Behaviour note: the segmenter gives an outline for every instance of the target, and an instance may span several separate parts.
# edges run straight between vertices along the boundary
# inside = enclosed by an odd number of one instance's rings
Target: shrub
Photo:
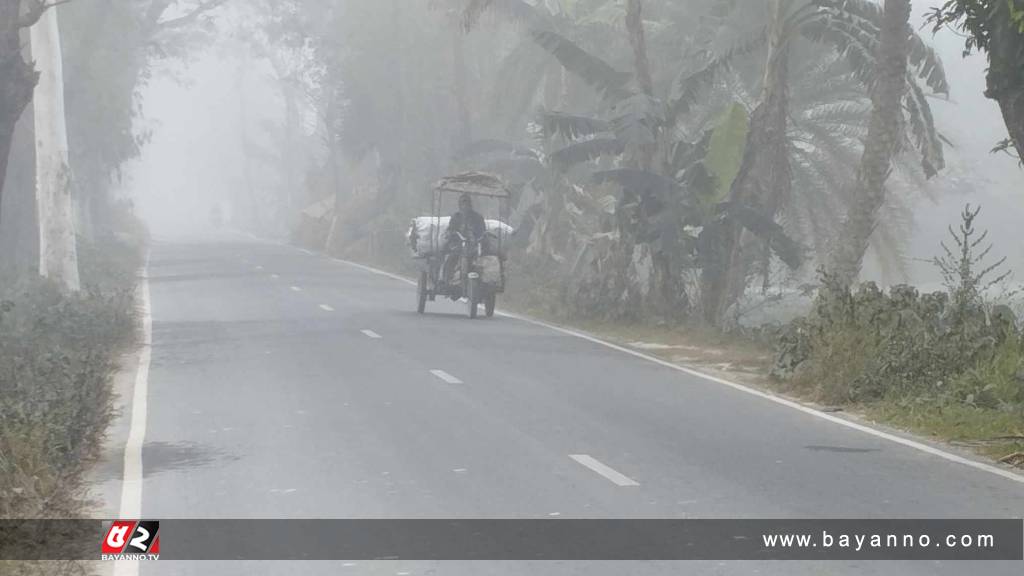
[[[80,295],[64,295],[55,284],[39,279],[26,279],[0,287],[0,470],[0,518],[72,517],[83,513],[85,471],[98,452],[112,413],[112,394],[109,382],[120,352],[132,342],[134,335],[133,286],[135,269],[139,262],[137,250],[120,244],[107,243],[102,246],[83,246],[80,263],[85,285]]]
[[[921,295],[911,286],[894,286],[887,295],[870,282],[852,290],[825,273],[811,315],[792,323],[781,336],[774,375],[826,402],[867,402],[885,399],[902,403],[957,404],[1024,413],[1024,338],[1010,307],[990,304],[982,297],[988,289],[1009,276],[999,270],[1003,260],[987,266],[984,261],[991,247],[980,248],[986,234],[977,235],[973,223],[978,211],[965,208],[959,231],[950,230],[956,249],[943,245],[944,256],[934,259],[946,282],[947,291]]]

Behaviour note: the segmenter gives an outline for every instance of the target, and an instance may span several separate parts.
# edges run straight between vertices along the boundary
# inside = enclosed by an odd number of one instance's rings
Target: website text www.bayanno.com
[[[995,548],[995,534],[950,534],[936,538],[929,534],[861,533],[832,533],[826,530],[813,534],[762,534],[763,545],[768,549],[811,548],[836,549],[852,550],[858,552],[869,549],[876,550],[891,549],[928,549],[933,548],[990,550]]]

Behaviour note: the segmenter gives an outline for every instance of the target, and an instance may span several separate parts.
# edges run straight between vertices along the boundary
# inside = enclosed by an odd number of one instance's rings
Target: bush
[[[122,244],[110,243],[95,247],[84,245],[79,259],[85,285],[80,295],[65,296],[53,283],[38,279],[27,279],[0,287],[0,470],[0,518],[35,518],[72,517],[83,513],[85,471],[96,456],[112,414],[111,373],[116,369],[117,355],[132,343],[134,336],[133,283],[139,260],[137,250]]]
[[[870,282],[852,290],[827,274],[823,276],[812,314],[791,324],[781,336],[774,375],[826,402],[868,402],[888,399],[903,404],[959,405],[1024,414],[1024,336],[1010,307],[985,302],[983,295],[987,289],[1008,276],[998,272],[1002,260],[988,267],[982,263],[990,248],[976,251],[986,235],[976,238],[973,222],[979,211],[966,208],[959,232],[949,231],[957,246],[954,251],[943,245],[944,255],[934,260],[946,281],[947,291],[921,295],[911,286],[894,286],[887,295]]]

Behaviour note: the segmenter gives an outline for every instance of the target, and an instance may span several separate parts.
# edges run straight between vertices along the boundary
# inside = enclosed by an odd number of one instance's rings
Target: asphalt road
[[[744,392],[541,326],[508,317],[469,321],[460,303],[430,303],[424,317],[414,313],[415,288],[398,280],[295,248],[227,235],[195,241],[154,242],[148,270],[152,310],[152,347],[143,463],[142,510],[145,518],[980,518],[1019,518],[1024,512],[1024,484],[836,424]],[[1022,563],[888,562],[507,562],[439,563],[435,562],[161,563],[143,565],[142,574],[499,574],[835,574],[1022,574]],[[513,280],[510,290],[529,289]]]

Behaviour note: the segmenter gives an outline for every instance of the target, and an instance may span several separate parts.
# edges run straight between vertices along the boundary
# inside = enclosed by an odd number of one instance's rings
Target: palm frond
[[[600,133],[612,132],[611,123],[601,119],[553,111],[542,110],[538,118],[545,138],[562,137],[569,141],[590,137]]]
[[[692,107],[715,79],[721,74],[729,70],[732,63],[737,57],[748,54],[765,44],[767,40],[767,29],[763,27],[760,32],[748,40],[735,45],[722,55],[711,58],[706,64],[696,71],[682,70],[672,84],[669,100],[668,111],[668,120],[673,121],[680,116],[688,113]]]
[[[627,96],[630,92],[625,88],[632,78],[631,74],[619,71],[603,60],[585,50],[570,40],[555,32],[546,30],[535,30],[530,33],[534,41],[558,60],[567,71],[571,72],[606,98],[619,99]]]
[[[827,34],[827,28],[837,28],[842,30],[847,40],[855,39],[873,54],[884,16],[880,4],[867,0],[813,0],[819,10],[806,20],[812,30],[824,23],[824,29],[817,32]],[[915,69],[915,75],[922,80],[934,92],[940,94],[949,94],[949,86],[940,57],[912,28],[908,27],[909,45],[908,60]]]
[[[943,144],[935,127],[931,109],[923,91],[913,77],[909,77],[907,82],[909,88],[904,99],[904,107],[907,113],[914,144],[921,156],[921,165],[927,178],[935,176],[945,165],[943,150]]]
[[[605,156],[617,156],[624,153],[626,146],[624,142],[615,138],[594,138],[594,139],[576,142],[554,152],[550,156],[551,163],[563,171],[577,164],[592,161]]]

